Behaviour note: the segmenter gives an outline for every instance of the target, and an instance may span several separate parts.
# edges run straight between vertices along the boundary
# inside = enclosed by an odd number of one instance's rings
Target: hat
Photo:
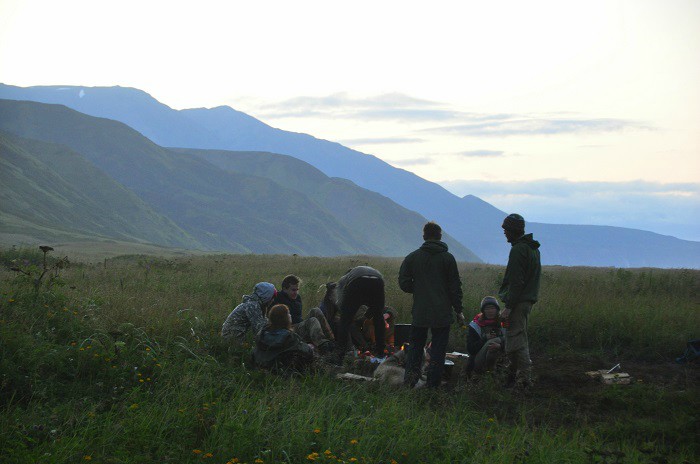
[[[258,296],[263,303],[265,303],[271,300],[275,297],[277,292],[273,284],[266,282],[260,282],[255,285],[253,293]]]
[[[495,306],[500,313],[500,306],[497,299],[495,297],[491,296],[487,296],[482,299],[480,307],[481,312],[483,312],[486,306]]]
[[[503,229],[511,231],[525,231],[525,220],[521,215],[513,213],[508,215],[504,220],[502,226]]]

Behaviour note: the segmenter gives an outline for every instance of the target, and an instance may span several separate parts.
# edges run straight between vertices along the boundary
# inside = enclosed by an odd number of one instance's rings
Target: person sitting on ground
[[[335,338],[331,328],[322,311],[318,308],[312,308],[309,312],[307,319],[302,319],[302,301],[299,292],[299,288],[301,281],[296,275],[287,275],[282,282],[282,291],[277,293],[273,301],[273,305],[279,304],[283,304],[288,307],[292,320],[292,329],[301,337],[304,342],[311,343],[321,352],[327,353],[333,351],[333,343],[329,343]]]
[[[312,348],[302,340],[300,336],[291,330],[292,320],[288,307],[282,304],[273,305],[268,314],[269,324],[258,333],[252,354],[254,366],[271,370],[275,372],[287,374],[303,373],[312,366],[314,357]]]
[[[505,348],[505,331],[501,326],[501,322],[499,317],[500,307],[497,299],[491,296],[487,296],[481,300],[480,311],[469,324],[467,338],[467,350],[470,357],[466,369],[466,377],[471,377],[472,373],[481,374],[487,371],[492,371]]]
[[[277,293],[274,285],[268,282],[260,282],[255,285],[253,293],[248,295],[244,295],[240,304],[235,307],[233,311],[229,314],[222,326],[222,337],[228,341],[239,344],[243,343],[249,330],[255,335],[267,324],[266,314],[266,310]]]

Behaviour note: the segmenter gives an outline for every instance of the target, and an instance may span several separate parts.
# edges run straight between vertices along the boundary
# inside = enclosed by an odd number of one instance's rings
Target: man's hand
[[[462,312],[458,312],[460,313],[457,313],[457,320],[459,325],[462,326],[466,326],[466,320],[464,315]]]
[[[488,350],[491,351],[499,350],[501,349],[501,345],[498,343],[493,343],[489,345]]]
[[[505,309],[501,311],[500,316],[502,319],[506,319],[507,320],[510,314],[511,310],[510,308],[506,307]]]

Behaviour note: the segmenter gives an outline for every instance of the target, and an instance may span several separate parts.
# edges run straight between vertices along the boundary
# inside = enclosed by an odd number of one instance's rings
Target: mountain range
[[[366,191],[348,181],[331,179],[307,164],[294,159],[294,172],[315,180],[319,186],[342,196],[338,201],[325,199],[321,189],[311,198],[303,192],[265,177],[219,167],[207,161],[205,154],[164,149],[121,122],[86,115],[63,106],[24,101],[0,100],[0,151],[4,168],[0,212],[4,216],[0,231],[44,238],[59,236],[56,232],[124,239],[202,250],[219,250],[243,253],[291,253],[326,256],[356,254],[399,256],[415,249],[415,236],[426,219],[373,192]],[[280,155],[262,154],[260,164],[270,171],[284,172],[291,158]],[[465,261],[479,261],[475,254],[447,235],[446,240],[455,254]],[[363,207],[349,215],[345,213],[353,201]],[[124,220],[112,217],[119,211],[132,213]],[[42,232],[45,227],[56,229],[52,236]]]
[[[213,165],[226,175],[254,175],[295,191],[329,214],[353,235],[358,229],[341,220],[352,213],[352,202],[345,210],[345,215],[336,213],[342,207],[334,201],[344,184],[362,187],[365,195],[374,192],[380,198],[408,211],[415,211],[420,219],[437,220],[451,236],[485,262],[503,264],[507,258],[508,248],[499,225],[506,214],[474,195],[458,197],[439,186],[404,170],[393,167],[376,157],[353,150],[336,143],[274,128],[246,114],[225,106],[209,109],[173,110],[141,90],[119,87],[96,88],[51,86],[22,88],[0,84],[0,98],[62,104],[87,115],[121,121],[161,147],[178,147],[167,151]],[[633,229],[617,227],[528,223],[527,228],[542,244],[542,260],[546,264],[631,267],[697,267],[700,262],[700,243]],[[316,182],[303,182],[301,173],[297,178],[296,166],[277,172],[250,165],[256,159],[285,159],[287,163],[293,163],[289,156],[315,167],[314,176],[323,175],[327,182],[323,188]],[[385,238],[384,246],[369,234],[370,239],[361,246],[367,254],[377,253],[377,246],[392,255],[398,252],[385,249],[391,239]],[[381,220],[371,225],[386,234],[391,227]],[[204,221],[201,232],[218,224],[200,217]],[[47,141],[39,135],[13,132],[21,136]],[[155,210],[171,219],[166,207],[162,205]],[[217,247],[216,240],[205,241],[208,247]],[[192,236],[194,225],[190,224],[185,231]],[[132,189],[142,200],[146,193]],[[267,250],[253,247],[249,249],[259,252]],[[68,146],[81,154],[80,147]],[[148,204],[153,205],[155,200],[149,197]],[[345,249],[357,249],[359,243]]]

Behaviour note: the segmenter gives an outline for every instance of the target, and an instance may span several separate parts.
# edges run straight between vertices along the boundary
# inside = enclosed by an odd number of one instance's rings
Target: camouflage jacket
[[[254,336],[266,325],[267,321],[262,311],[262,303],[257,295],[252,294],[243,296],[243,301],[228,315],[222,327],[222,336],[227,339],[243,340],[247,331],[251,328]]]

